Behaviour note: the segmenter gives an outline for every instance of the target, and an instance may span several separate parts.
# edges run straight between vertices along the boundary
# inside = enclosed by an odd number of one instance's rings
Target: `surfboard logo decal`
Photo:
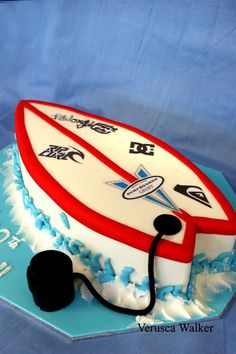
[[[205,194],[201,188],[197,186],[185,185],[179,185],[179,184],[174,187],[174,189],[175,191],[180,193],[210,208],[212,208]]]
[[[52,158],[59,160],[66,160],[70,159],[75,162],[78,163],[82,163],[76,159],[79,157],[80,159],[84,159],[85,157],[84,153],[80,150],[74,147],[68,146],[70,147],[66,147],[55,145],[49,145],[49,147],[40,153],[39,152],[38,156],[42,156]]]
[[[141,198],[152,193],[158,189],[163,184],[164,180],[164,178],[160,176],[150,176],[143,179],[141,179],[133,183],[126,188],[122,194],[123,198],[128,199],[136,199]]]
[[[130,148],[129,153],[136,154],[141,154],[153,156],[154,155],[154,151],[155,145],[153,144],[149,144],[145,143],[145,144],[137,142],[133,142],[133,140],[130,144]]]
[[[75,118],[75,116],[71,114],[70,115],[64,114],[56,113],[52,115],[52,119],[65,122],[69,122],[75,124],[76,124],[76,128],[78,129],[86,127],[90,128],[95,131],[102,134],[109,134],[118,130],[118,128],[113,126],[114,125],[107,124],[103,122],[97,122],[93,120],[87,119],[86,120],[80,119]]]
[[[174,203],[161,186],[162,186],[164,182],[164,178],[161,176],[154,176],[150,175],[146,169],[141,165],[138,168],[135,173],[138,179],[131,184],[126,181],[119,181],[109,182],[107,183],[124,191],[123,192],[122,197],[126,199],[132,200],[133,199],[144,198],[149,201],[157,204],[161,206],[170,210],[179,211],[179,209]]]

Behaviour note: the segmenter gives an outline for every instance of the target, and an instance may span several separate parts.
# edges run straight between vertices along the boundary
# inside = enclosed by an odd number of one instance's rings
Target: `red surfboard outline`
[[[83,224],[96,232],[132,247],[139,249],[144,252],[148,252],[153,236],[127,226],[104,216],[94,211],[83,204],[79,201],[59,184],[47,171],[41,164],[34,153],[27,132],[24,121],[24,108],[28,109],[34,113],[31,106],[26,102],[22,101],[17,105],[15,121],[16,137],[21,158],[27,170],[31,176],[44,192],[50,196],[64,211]],[[156,251],[156,255],[169,259],[186,263],[191,262],[194,250],[196,230],[189,215],[183,211],[178,215],[186,224],[185,232],[182,244],[175,243],[162,239],[159,244]],[[37,116],[44,119],[51,119],[38,110]],[[68,132],[66,135],[72,138],[71,134],[78,138],[78,136],[59,126]]]
[[[166,144],[153,137],[137,129],[118,122],[77,110],[70,107],[56,104],[33,100],[28,101],[21,101],[17,106],[15,123],[16,127],[16,136],[20,153],[22,160],[30,175],[39,185],[60,207],[77,220],[93,230],[118,241],[139,249],[143,251],[148,252],[152,237],[147,234],[110,219],[90,209],[80,202],[63,188],[42,166],[33,151],[24,123],[24,109],[26,108],[49,124],[81,145],[109,167],[129,181],[136,180],[136,177],[123,170],[104,155],[85,141],[50,118],[31,104],[34,103],[61,108],[69,111],[78,113],[90,118],[98,119],[133,131],[141,135],[164,148],[178,158],[181,157],[181,161],[188,165],[192,165],[208,182],[208,178],[189,161],[184,157]],[[182,214],[177,214],[182,220],[186,221],[186,230],[182,244],[175,243],[162,239],[157,249],[157,254],[162,257],[187,263],[191,261],[193,253],[195,241],[195,226],[192,221],[198,219],[197,227],[198,231],[202,229],[199,224],[200,219],[205,219],[215,222],[211,229],[211,233],[219,232],[219,228],[223,228],[224,233],[228,234],[232,234],[236,232],[236,226],[234,230],[227,225],[229,221],[205,218],[197,218],[191,217],[182,210]],[[223,202],[226,201],[225,208],[227,211],[226,215],[233,219],[233,216],[230,210],[231,206],[223,196]],[[207,223],[207,227],[204,227],[204,231],[209,228]],[[203,181],[209,189],[208,185]],[[216,223],[221,225],[215,225]]]
[[[64,105],[60,105],[36,100],[23,101],[26,102],[30,105],[30,103],[41,104],[68,110],[85,116],[91,118],[98,119],[107,123],[116,125],[129,130],[138,134],[158,145],[168,152],[173,155],[183,163],[195,173],[213,195],[218,202],[221,206],[228,219],[229,220],[224,220],[220,219],[203,217],[192,216],[197,228],[197,232],[212,233],[221,233],[227,235],[236,235],[236,214],[233,208],[224,195],[215,185],[200,169],[184,156],[166,143],[157,138],[150,135],[142,131],[137,128],[124,124],[125,123],[116,122],[110,119],[86,112]],[[119,173],[119,166],[113,168],[114,162],[106,158],[106,164],[116,172]],[[98,153],[101,153],[96,149],[94,149],[94,153],[99,159]],[[40,112],[37,108],[36,110]]]
[[[60,105],[53,103],[49,103],[41,101],[33,100],[28,100],[27,103],[33,103],[51,106],[56,108],[57,107],[68,110],[75,113],[83,115],[89,118],[99,119],[106,123],[113,124],[129,130],[140,135],[145,138],[158,145],[168,152],[173,155],[194,172],[205,185],[212,194],[221,206],[228,220],[224,220],[213,218],[208,218],[196,216],[192,216],[197,226],[197,232],[220,233],[228,235],[232,235],[236,234],[236,214],[233,208],[224,195],[218,188],[200,169],[184,156],[179,152],[163,141],[136,128],[123,123],[117,122],[110,119],[86,112],[81,111],[81,110],[64,105]],[[119,174],[118,170],[115,171]],[[108,159],[112,163],[114,162]]]

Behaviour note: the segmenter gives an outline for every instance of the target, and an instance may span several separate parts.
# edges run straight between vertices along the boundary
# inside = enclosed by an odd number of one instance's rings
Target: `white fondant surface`
[[[100,214],[124,224],[154,236],[156,235],[156,231],[153,225],[153,221],[159,214],[170,214],[171,212],[160,205],[152,203],[142,198],[129,200],[123,198],[121,190],[110,185],[106,182],[120,180],[121,176],[116,173],[97,159],[90,153],[70,139],[59,132],[29,111],[25,109],[25,122],[32,146],[35,154],[45,169],[68,191],[81,202],[91,209],[96,211]],[[60,160],[38,155],[47,149],[50,144],[66,147],[72,146],[82,151],[85,155],[84,160],[81,160],[81,164],[75,162],[71,160]],[[42,197],[40,191],[35,197],[35,192],[25,172],[27,170],[22,166],[22,171],[25,184],[29,189],[35,201],[39,201]],[[185,232],[185,224],[182,220],[182,228],[180,232],[174,236],[167,238],[173,242],[182,243],[183,236]],[[43,132],[43,139],[38,139],[39,131]],[[46,184],[47,180],[42,182]]]
[[[235,241],[236,237],[231,235],[203,234],[198,233],[197,236],[195,246],[194,254],[196,255],[201,253],[205,253],[210,260],[214,260],[217,256],[223,252],[231,252],[234,246]]]
[[[143,164],[151,175],[159,175],[164,177],[165,181],[163,187],[165,191],[172,199],[179,208],[183,209],[193,216],[202,216],[212,218],[227,219],[221,206],[212,194],[194,172],[190,169],[174,156],[159,146],[155,145],[154,151],[154,155],[136,154],[129,153],[131,141],[143,144],[154,144],[138,134],[113,124],[111,125],[117,128],[117,130],[108,134],[101,134],[88,127],[77,128],[75,122],[59,120],[54,118],[57,113],[68,117],[72,117],[86,121],[88,120],[96,122],[102,122],[98,119],[89,117],[57,107],[53,107],[42,104],[34,103],[32,105],[69,130],[84,139],[121,167],[132,174],[136,171],[138,165]],[[177,184],[186,185],[194,185],[201,188],[206,196],[212,208],[206,206],[175,191],[174,188]]]

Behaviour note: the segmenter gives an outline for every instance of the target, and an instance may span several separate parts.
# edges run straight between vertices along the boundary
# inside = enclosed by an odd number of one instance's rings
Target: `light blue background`
[[[38,99],[70,105],[136,126],[166,141],[193,160],[222,171],[236,191],[236,88],[236,2],[232,0],[180,0],[176,1],[126,0],[65,0],[0,1],[0,148],[13,141],[13,117],[16,103],[21,99]],[[115,353],[131,352],[188,353],[225,353],[230,354],[235,352],[235,308],[222,320],[216,322],[213,334],[178,335],[168,334],[129,334],[73,344],[1,303],[0,308],[0,354],[74,353],[80,350],[84,352]]]

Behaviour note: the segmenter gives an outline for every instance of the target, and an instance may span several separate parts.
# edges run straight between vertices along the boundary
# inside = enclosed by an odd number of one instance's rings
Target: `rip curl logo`
[[[154,151],[155,145],[153,144],[145,144],[137,142],[131,142],[130,144],[130,148],[129,153],[138,154],[150,155],[152,156],[154,155]]]
[[[78,129],[86,127],[90,128],[95,131],[102,134],[109,134],[119,129],[114,127],[114,126],[101,122],[97,122],[93,120],[88,120],[90,119],[85,120],[79,119],[72,115],[65,115],[57,113],[51,116],[56,120],[70,122],[76,124],[76,128]]]
[[[70,146],[68,147],[64,147],[56,145],[49,145],[49,147],[38,155],[39,156],[54,158],[58,160],[66,160],[70,159],[75,162],[78,163],[82,163],[77,159],[84,159],[85,157],[84,153],[81,151],[75,148]]]

